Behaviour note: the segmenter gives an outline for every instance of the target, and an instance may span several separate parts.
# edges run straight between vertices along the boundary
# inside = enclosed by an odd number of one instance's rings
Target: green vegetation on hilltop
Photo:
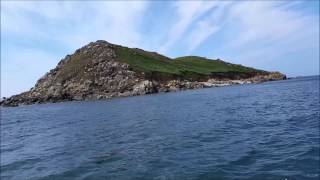
[[[129,48],[109,43],[102,40],[98,40],[76,50],[74,54],[68,55],[58,63],[57,67],[53,69],[37,81],[36,85],[28,91],[8,98],[0,102],[0,106],[14,106],[38,103],[67,101],[72,100],[90,100],[107,99],[120,96],[132,96],[152,93],[163,92],[210,87],[216,86],[216,80],[224,84],[253,83],[286,79],[285,75],[278,72],[269,72],[229,63],[219,60],[211,60],[203,57],[193,56],[186,56],[173,59],[154,52],[150,52],[135,48]],[[229,80],[241,80],[239,82]]]
[[[168,58],[159,54],[151,52],[147,52],[139,49],[133,49],[125,47],[117,46],[115,49],[117,56],[118,60],[128,64],[133,68],[139,71],[146,72],[159,72],[173,74],[180,74],[181,68],[181,67],[174,64],[171,59]]]
[[[142,72],[151,77],[174,77],[178,76],[189,79],[198,80],[202,78],[210,76],[210,75],[228,77],[232,74],[232,76],[241,75],[243,78],[249,74],[260,73],[266,72],[263,71],[239,65],[228,63],[221,60],[211,60],[203,57],[193,56],[188,56],[172,59],[155,52],[150,52],[135,48],[130,48],[117,45],[113,45],[116,56],[116,60],[129,64],[134,71]],[[68,58],[70,58],[59,71],[56,78],[62,82],[71,78],[90,78],[83,70],[84,66],[89,63],[91,58],[92,58],[90,53],[76,53]]]
[[[196,72],[202,74],[208,75],[212,73],[219,72],[239,72],[244,73],[257,72],[257,71],[261,72],[263,71],[239,65],[228,63],[218,59],[219,60],[213,60],[202,57],[196,56],[187,56],[183,57],[180,57],[173,60],[174,64],[176,64],[182,66],[190,71]]]
[[[178,76],[189,79],[198,80],[211,75],[216,76],[228,77],[240,75],[242,77],[247,77],[253,74],[266,72],[263,71],[239,65],[228,63],[221,60],[213,60],[197,56],[188,56],[172,59],[155,52],[150,52],[135,48],[130,48],[117,45],[113,45],[116,56],[116,60],[129,64],[134,71],[142,72],[151,77],[174,77]],[[68,58],[70,58],[59,71],[56,78],[62,82],[69,79],[77,77],[78,78],[91,78],[86,74],[84,73],[83,69],[86,64],[90,62],[92,53],[75,53]]]
[[[237,65],[229,63],[219,60],[211,60],[203,57],[193,56],[180,57],[175,59],[171,59],[154,52],[149,52],[134,48],[129,48],[120,46],[116,46],[115,50],[117,55],[117,59],[130,65],[134,69],[139,71],[148,73],[152,72],[163,73],[167,73],[175,75],[189,76],[200,75],[209,75],[213,73],[226,73],[230,72],[235,73],[244,73],[263,72],[263,71],[247,67],[241,65]]]

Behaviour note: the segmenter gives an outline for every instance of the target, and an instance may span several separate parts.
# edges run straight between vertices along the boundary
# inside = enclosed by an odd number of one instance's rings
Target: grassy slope
[[[70,57],[72,58],[64,64],[62,69],[58,72],[56,79],[61,82],[75,77],[86,77],[83,70],[84,66],[88,63],[88,60],[90,60],[90,56],[76,54]]]
[[[118,60],[127,63],[136,70],[148,73],[153,72],[172,74],[174,75],[191,76],[208,75],[214,73],[222,73],[229,72],[242,73],[263,72],[263,71],[247,67],[241,65],[237,65],[229,63],[219,60],[212,60],[201,57],[193,56],[180,57],[175,59],[171,59],[169,58],[153,52],[148,52],[138,49],[127,48],[120,46],[116,46],[115,50],[118,56]]]
[[[208,75],[212,73],[219,72],[240,72],[244,73],[262,71],[256,69],[239,65],[228,63],[221,60],[213,60],[202,57],[194,56],[184,56],[186,57],[181,57],[177,58],[173,61],[175,64],[183,66],[191,71],[197,72],[203,74]]]
[[[148,52],[140,49],[134,48],[129,48],[115,45],[115,49],[118,61],[124,62],[130,65],[134,70],[146,73],[147,75],[156,76],[167,77],[178,76],[191,79],[198,79],[216,73],[227,73],[229,72],[238,74],[245,73],[259,72],[263,72],[263,71],[239,65],[232,64],[219,60],[210,60],[202,57],[192,56],[181,57],[174,59],[169,58],[154,52]],[[83,67],[88,63],[90,59],[90,55],[73,54],[71,57],[70,61],[67,61],[57,75],[57,80],[62,82],[71,78],[84,78],[91,78],[86,74],[84,74]]]
[[[156,53],[148,52],[138,49],[133,49],[125,47],[117,46],[115,49],[117,56],[118,60],[126,63],[130,65],[135,69],[139,71],[146,72],[159,72],[173,74],[180,74],[181,68],[181,67],[174,64],[171,59]]]

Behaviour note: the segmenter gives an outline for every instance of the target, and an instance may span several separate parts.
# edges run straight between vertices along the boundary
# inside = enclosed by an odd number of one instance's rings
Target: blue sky
[[[312,75],[319,74],[319,1],[304,1],[152,1],[84,1],[41,1],[1,1],[1,96],[8,96],[29,90],[39,78],[55,66],[62,58],[88,43],[100,39],[130,47],[137,47],[152,51],[156,51],[171,57],[190,55],[197,55],[212,58],[219,58],[230,62],[267,70],[283,72],[289,76]]]

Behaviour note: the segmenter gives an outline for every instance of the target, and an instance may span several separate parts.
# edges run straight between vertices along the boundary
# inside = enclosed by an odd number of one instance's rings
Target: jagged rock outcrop
[[[253,83],[274,80],[285,79],[285,75],[277,72],[267,72],[253,71],[244,75],[240,73],[239,74],[232,72],[232,76],[228,77],[228,73],[222,73],[207,75],[197,75],[197,80],[193,80],[190,76],[175,75],[155,72],[149,72],[135,68],[134,63],[130,64],[130,56],[127,62],[123,62],[117,53],[120,46],[108,43],[100,40],[87,45],[79,49],[72,55],[68,55],[58,63],[57,67],[53,69],[38,80],[35,86],[28,91],[0,101],[2,106],[15,106],[27,104],[76,100],[88,100],[105,99],[122,96],[133,96],[161,92],[177,91],[188,89],[193,89],[234,84]],[[165,58],[164,56],[135,49],[134,55],[141,53],[141,55],[154,56]]]

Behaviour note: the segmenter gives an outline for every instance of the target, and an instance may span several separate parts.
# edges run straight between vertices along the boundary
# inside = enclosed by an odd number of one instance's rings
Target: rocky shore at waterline
[[[79,49],[73,55],[68,55],[58,63],[57,67],[53,69],[38,80],[35,86],[28,91],[5,99],[0,102],[0,106],[15,106],[40,103],[69,101],[76,100],[88,100],[107,99],[115,97],[134,96],[162,92],[167,92],[194,89],[224,86],[238,84],[259,83],[267,81],[280,80],[286,79],[285,75],[278,72],[269,72],[229,63],[219,60],[211,60],[201,57],[191,56],[172,59],[154,52],[150,52],[135,48],[129,48],[113,44],[101,40],[89,44]]]

